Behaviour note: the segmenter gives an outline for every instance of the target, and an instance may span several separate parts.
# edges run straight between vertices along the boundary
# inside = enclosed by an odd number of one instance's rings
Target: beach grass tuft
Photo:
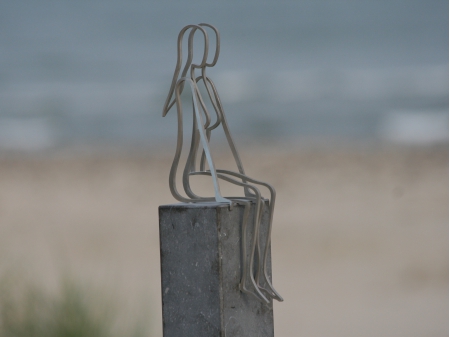
[[[130,327],[121,327],[117,324],[119,316],[119,306],[116,300],[111,301],[102,293],[88,289],[67,278],[63,279],[58,292],[52,294],[34,285],[26,284],[22,282],[15,282],[11,279],[1,281],[0,288],[0,337],[108,337],[123,336],[140,337],[147,336],[145,326],[136,322]]]

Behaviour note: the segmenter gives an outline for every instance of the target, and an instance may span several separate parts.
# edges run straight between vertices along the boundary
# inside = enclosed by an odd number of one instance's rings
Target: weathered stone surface
[[[160,230],[163,324],[164,337],[230,337],[265,337],[274,335],[272,303],[266,305],[251,295],[240,292],[239,285],[241,274],[241,229],[244,206],[235,206],[230,211],[227,205],[215,203],[201,203],[193,204],[182,203],[159,206]],[[263,250],[268,224],[268,207],[266,206],[261,227],[261,242]],[[252,206],[247,231],[247,251],[250,252],[250,241],[253,231],[253,222],[254,210]],[[269,268],[271,262],[269,257]]]

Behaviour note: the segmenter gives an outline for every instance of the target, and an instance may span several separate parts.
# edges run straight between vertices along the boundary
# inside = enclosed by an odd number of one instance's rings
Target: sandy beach
[[[272,245],[274,285],[286,300],[282,303],[275,303],[275,336],[280,337],[304,336],[311,337],[448,336],[448,148],[325,148],[286,148],[242,149],[241,154],[247,173],[253,177],[269,182],[277,189]],[[34,155],[4,154],[0,155],[0,272],[4,274],[13,269],[21,269],[35,282],[51,290],[57,287],[62,273],[68,272],[81,282],[103,288],[123,300],[123,317],[148,313],[152,336],[161,336],[160,279],[157,206],[175,202],[168,189],[168,177],[173,151],[171,147],[166,154],[162,151],[105,153],[67,152],[40,156]],[[232,160],[228,153],[217,158],[219,166]],[[207,192],[208,188],[198,181],[198,189]]]

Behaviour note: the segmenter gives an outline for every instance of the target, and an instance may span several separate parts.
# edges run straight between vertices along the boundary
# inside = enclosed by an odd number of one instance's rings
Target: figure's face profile
[[[210,28],[214,33],[213,35],[215,36],[215,50],[212,61],[209,63],[204,64],[208,67],[213,67],[217,62],[219,56],[220,50],[220,36],[218,30],[213,26],[209,24],[205,23],[200,23],[199,26],[206,27]]]

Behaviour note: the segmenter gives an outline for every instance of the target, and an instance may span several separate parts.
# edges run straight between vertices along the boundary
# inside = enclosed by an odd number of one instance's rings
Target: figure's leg
[[[242,245],[243,249],[242,253],[243,261],[243,276],[240,285],[241,291],[252,294],[259,299],[262,299],[266,303],[270,303],[269,301],[260,290],[254,278],[254,268],[255,252],[258,246],[259,250],[259,232],[260,222],[261,196],[258,190],[249,185],[248,187],[254,191],[256,196],[255,204],[256,202],[253,224],[253,235],[251,240],[251,244],[249,258],[247,258],[247,252],[246,248],[247,242],[246,234],[248,225],[248,221],[244,220],[242,228]],[[249,213],[251,201],[246,201],[247,205],[246,206],[247,210],[244,208],[244,218]],[[254,291],[248,289],[246,286],[248,278],[253,286]],[[258,253],[258,265],[260,260],[259,251]],[[222,179],[221,175],[217,176]],[[259,271],[259,264],[258,269]]]
[[[283,298],[281,296],[274,288],[269,277],[267,269],[268,261],[268,257],[270,249],[271,237],[271,230],[273,214],[273,207],[269,207],[269,222],[264,250],[264,256],[262,260],[263,280],[267,287],[261,285],[260,278],[260,274],[256,275],[255,279],[259,288],[263,290],[267,293],[273,298],[279,301],[283,301]],[[273,206],[275,200],[273,198],[270,202],[270,206]],[[264,202],[262,206],[264,208]]]
[[[246,270],[243,274],[243,279],[241,282],[241,291],[249,293],[262,300],[266,303],[271,303],[266,297],[260,290],[255,280],[254,275],[254,265],[255,251],[258,243],[259,248],[259,231],[261,216],[261,195],[258,189],[254,186],[237,181],[221,174],[218,174],[218,178],[242,186],[244,186],[254,191],[256,197],[255,201],[256,205],[253,224],[253,236],[251,241],[250,256],[248,260],[244,263],[244,267]],[[247,220],[243,224],[242,235],[243,233],[242,241],[242,245],[245,246],[246,242]],[[249,290],[246,286],[246,282],[248,277],[250,277],[250,281],[253,287],[256,292]],[[243,259],[247,259],[246,254],[246,248],[243,252]],[[245,215],[245,209],[244,211],[244,217]]]
[[[262,268],[261,269],[262,257],[261,253],[260,236],[260,229],[259,231],[262,221],[262,217],[264,210],[264,201],[262,197],[261,198],[259,212],[257,216],[258,216],[258,222],[259,226],[255,252],[257,261],[255,263],[257,267],[257,268],[253,270],[254,275],[256,283],[257,283],[259,288],[258,280],[260,277],[261,272]]]
[[[257,266],[256,271],[252,271],[255,273],[255,281],[259,289],[267,291],[264,287],[261,286],[259,281],[260,279],[261,272],[263,269],[262,262],[263,264],[263,258],[261,253],[260,234],[259,232],[261,227],[264,210],[265,203],[263,199],[264,198],[261,198],[260,205],[260,210],[258,216],[258,220],[259,226],[257,239],[256,244]],[[269,291],[269,295],[271,295]]]
[[[234,202],[240,202],[245,205],[247,202],[247,210],[244,208],[244,219],[242,229],[243,260],[246,260],[243,264],[243,268],[244,270],[240,286],[242,291],[249,293],[268,304],[270,302],[260,290],[254,278],[254,265],[255,251],[258,243],[259,248],[259,231],[261,216],[261,200],[262,202],[261,194],[255,186],[241,182],[221,174],[217,174],[218,178],[240,186],[245,187],[253,191],[255,195],[255,201],[256,205],[253,224],[253,236],[251,242],[250,255],[247,261],[246,239],[246,233],[248,225],[248,221],[246,221],[250,207],[250,201],[244,200],[242,199],[248,199],[243,197],[231,198]],[[255,292],[248,289],[246,285],[249,276]],[[190,175],[211,175],[210,171],[204,172],[194,172]],[[260,261],[260,252],[257,257]]]
[[[279,301],[283,301],[283,299],[279,293],[275,290],[272,284],[268,275],[267,266],[269,249],[271,241],[271,235],[273,216],[274,209],[276,196],[276,191],[270,184],[259,181],[246,176],[245,179],[250,182],[259,185],[264,186],[270,191],[269,210],[269,224],[263,256],[262,262],[263,276],[265,282],[269,288],[269,289],[262,287],[259,282],[260,277],[259,270],[256,275],[256,279],[259,287],[267,292],[270,296]],[[222,174],[226,174],[242,178],[244,177],[243,175],[232,171],[224,170],[217,170],[218,173]],[[258,253],[259,251],[259,238],[258,240]],[[258,255],[259,257],[262,255]]]

